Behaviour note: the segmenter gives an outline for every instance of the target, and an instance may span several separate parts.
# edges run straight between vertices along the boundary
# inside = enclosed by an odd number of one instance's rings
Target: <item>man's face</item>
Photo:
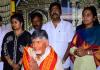
[[[36,30],[40,30],[42,25],[42,20],[37,16],[35,16],[32,20],[32,25]]]
[[[60,18],[61,13],[60,12],[60,8],[59,10],[58,6],[53,6],[51,9],[50,13],[51,19],[56,19]]]
[[[32,39],[32,46],[34,49],[36,53],[37,54],[42,55],[44,53],[47,46],[46,44],[46,40],[42,39],[38,37],[34,39]]]

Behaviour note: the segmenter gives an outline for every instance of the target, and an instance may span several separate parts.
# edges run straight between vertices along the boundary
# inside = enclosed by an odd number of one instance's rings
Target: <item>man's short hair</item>
[[[48,39],[48,35],[46,31],[44,30],[35,30],[32,34],[32,39],[34,39],[38,38],[38,37],[42,39],[43,38]]]
[[[52,7],[57,6],[59,9],[61,14],[62,12],[61,11],[61,7],[60,3],[56,2],[52,2],[54,3],[51,3],[49,8],[49,12],[51,12]]]
[[[32,23],[32,21],[36,16],[40,18],[40,20],[43,20],[43,18],[42,14],[41,14],[37,12],[33,13],[30,14],[31,21]]]
[[[2,17],[0,15],[0,21],[2,21]]]

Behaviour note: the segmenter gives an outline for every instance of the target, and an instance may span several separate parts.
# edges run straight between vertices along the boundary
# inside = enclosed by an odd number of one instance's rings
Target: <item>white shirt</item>
[[[28,32],[31,34],[36,30],[33,28]]]
[[[55,51],[62,60],[63,58],[65,53],[68,47],[68,43],[71,42],[72,39],[74,34],[74,29],[71,23],[68,22],[61,19],[60,23],[58,24],[56,28],[54,26],[52,22],[53,21],[47,22],[47,23],[43,25],[42,29],[45,30],[46,30],[47,34],[48,32],[49,41],[50,45],[54,48]],[[68,58],[63,66],[65,67],[63,68],[68,68],[70,65],[70,59]]]

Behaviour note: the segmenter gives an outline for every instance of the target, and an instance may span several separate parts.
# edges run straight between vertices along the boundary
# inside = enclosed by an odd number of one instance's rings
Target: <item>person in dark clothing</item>
[[[12,18],[10,19],[13,31],[8,32],[5,36],[3,40],[2,46],[1,57],[2,55],[2,60],[4,63],[4,65],[3,70],[21,70],[22,59],[23,53],[23,48],[28,45],[30,45],[31,41],[31,34],[28,32],[24,30],[24,22],[23,15],[19,13],[16,13],[10,17]]]

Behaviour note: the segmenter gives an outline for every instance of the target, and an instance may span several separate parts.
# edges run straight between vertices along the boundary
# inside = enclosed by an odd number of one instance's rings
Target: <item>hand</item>
[[[39,68],[37,62],[32,58],[31,58],[29,63],[30,67],[30,70],[39,70]]]
[[[19,70],[20,68],[20,66],[19,65],[14,63],[12,66],[13,68],[13,70]]]
[[[87,50],[86,50],[82,48],[79,48],[75,50],[74,54],[80,57],[85,56],[87,54]]]

